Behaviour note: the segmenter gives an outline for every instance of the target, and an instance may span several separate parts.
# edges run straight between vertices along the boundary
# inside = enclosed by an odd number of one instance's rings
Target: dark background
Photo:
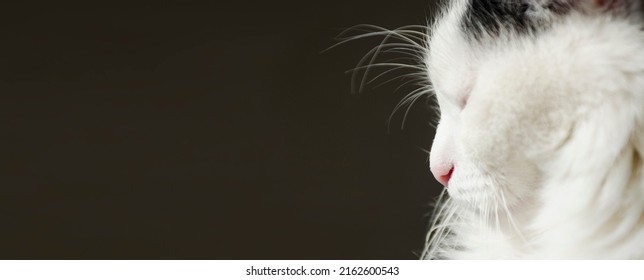
[[[391,132],[387,132],[386,121],[398,101],[414,87],[394,91],[401,80],[376,88],[369,86],[361,95],[351,95],[349,71],[378,40],[356,40],[321,54],[344,28],[367,22],[388,28],[425,23],[432,12],[430,0],[397,2],[393,1],[268,1],[221,3],[215,1],[116,5],[112,4],[4,6],[0,18],[0,221],[0,259],[414,259],[422,247],[432,198],[440,189],[428,170],[427,154],[419,148],[429,149],[433,138],[431,101],[421,100],[411,110],[404,130],[400,130],[401,113],[393,117]]]

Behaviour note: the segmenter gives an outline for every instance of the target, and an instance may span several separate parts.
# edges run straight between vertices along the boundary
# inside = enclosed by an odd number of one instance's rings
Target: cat
[[[438,181],[445,186],[449,197],[438,201],[423,258],[428,259],[643,259],[644,255],[644,30],[640,0],[523,0],[509,1],[456,0],[436,20],[429,33],[424,65],[440,109],[440,119],[430,155],[430,169]]]
[[[365,70],[362,79],[366,79],[369,70],[379,66],[410,69],[420,87],[404,98],[396,109],[411,105],[423,95],[435,96],[440,116],[430,154],[430,171],[445,188],[435,208],[422,259],[643,259],[644,255],[644,23],[640,0],[450,0],[431,24],[390,30],[372,26],[362,26],[376,31],[347,38],[354,39],[372,36],[384,36],[382,44],[371,50],[360,62],[356,70]],[[409,53],[417,63],[376,63],[376,56],[386,51]]]

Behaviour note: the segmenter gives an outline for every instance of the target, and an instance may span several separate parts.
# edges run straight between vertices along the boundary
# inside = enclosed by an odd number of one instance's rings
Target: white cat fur
[[[525,36],[509,31],[475,42],[466,38],[458,24],[469,0],[457,0],[439,17],[431,32],[425,62],[442,113],[430,157],[431,164],[454,164],[454,171],[446,189],[450,197],[439,202],[424,259],[643,259],[644,255],[644,37],[641,18],[635,14],[629,16],[598,10],[573,11],[557,20],[543,13],[544,20],[551,21],[551,26],[540,34]]]

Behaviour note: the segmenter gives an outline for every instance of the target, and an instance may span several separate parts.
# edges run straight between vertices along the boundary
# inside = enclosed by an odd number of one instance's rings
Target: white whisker
[[[502,201],[501,205],[502,205],[507,218],[511,226],[519,238],[527,244],[528,243],[523,233],[519,228],[513,217],[513,216],[509,209],[507,205],[507,202],[505,198],[504,192],[502,190],[498,192],[500,195]]]

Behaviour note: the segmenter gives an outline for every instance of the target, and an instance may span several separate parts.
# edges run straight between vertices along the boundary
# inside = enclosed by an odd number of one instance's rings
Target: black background
[[[393,117],[391,132],[387,132],[386,122],[395,105],[413,86],[394,92],[401,80],[376,88],[370,85],[362,95],[351,95],[349,71],[378,40],[358,40],[321,53],[336,42],[333,38],[346,28],[365,22],[389,28],[424,23],[432,13],[431,0],[398,2],[394,1],[280,1],[218,3],[214,1],[135,4],[42,5],[3,7],[1,20],[0,75],[0,259],[413,259],[422,247],[432,198],[440,189],[429,172],[426,152],[433,138],[431,101],[420,100],[410,112],[405,129],[400,131],[401,115]]]

